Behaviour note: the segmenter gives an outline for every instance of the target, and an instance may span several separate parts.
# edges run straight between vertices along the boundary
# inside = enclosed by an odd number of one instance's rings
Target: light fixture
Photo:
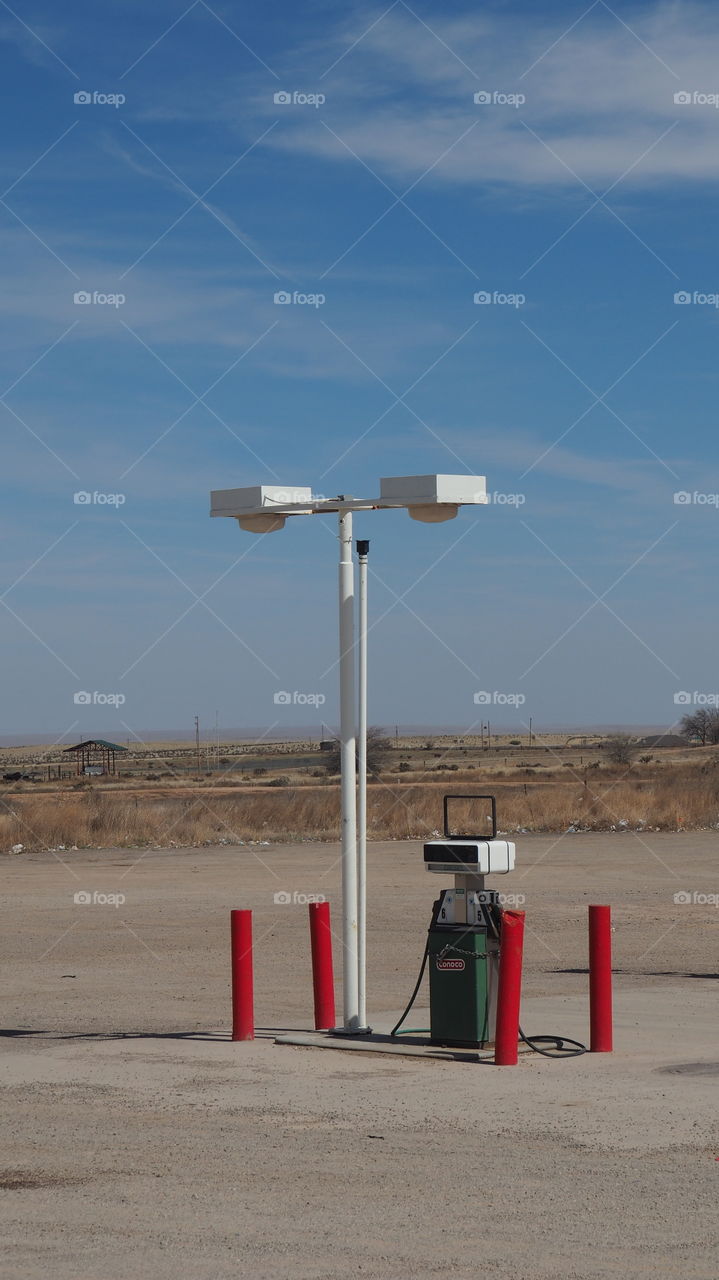
[[[428,475],[381,478],[380,484],[380,500],[382,505],[406,507],[413,520],[425,523],[440,523],[457,517],[459,505],[470,504],[487,504],[485,477],[432,474]]]
[[[237,517],[239,527],[243,530],[258,534],[268,533],[282,529],[285,525],[286,517],[279,514],[270,513]]]
[[[420,505],[408,507],[408,513],[412,519],[426,523],[441,523],[456,518],[459,509],[457,504],[442,503],[434,505]]]

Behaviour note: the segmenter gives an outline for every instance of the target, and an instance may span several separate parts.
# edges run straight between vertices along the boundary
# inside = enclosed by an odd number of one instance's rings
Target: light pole
[[[358,906],[358,1012],[361,1027],[366,1025],[366,897],[367,875],[366,869],[367,847],[367,641],[368,637],[367,616],[367,580],[369,540],[357,540],[359,571],[358,665],[359,671],[358,744],[358,854],[357,858]]]
[[[340,564],[339,569],[340,723],[342,888],[343,917],[343,1028],[355,1034],[365,1028],[359,1017],[358,891],[357,864],[355,694],[354,667],[354,565],[352,557],[352,511],[340,507],[339,520]]]
[[[362,860],[362,893],[358,892],[359,871],[357,833],[356,756],[354,654],[354,568],[352,557],[352,512],[382,509],[407,509],[412,518],[424,523],[439,523],[456,517],[459,506],[487,504],[485,476],[430,475],[382,478],[379,499],[355,499],[342,494],[333,499],[315,498],[310,487],[255,486],[247,488],[212,491],[210,516],[235,518],[243,530],[260,534],[282,529],[289,516],[337,512],[339,533],[339,661],[341,772],[341,845],[343,917],[343,1026],[340,1030],[351,1035],[365,1031],[364,993],[365,989],[364,932],[358,918],[359,899],[364,897],[364,864]],[[362,789],[361,830],[366,837],[365,793]],[[361,752],[366,762],[366,725],[363,721]]]

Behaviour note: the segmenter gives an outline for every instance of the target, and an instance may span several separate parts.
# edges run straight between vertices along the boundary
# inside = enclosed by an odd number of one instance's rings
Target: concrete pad
[[[276,1045],[277,1037],[314,1039],[306,911],[273,904],[276,889],[327,890],[336,908],[337,851],[328,845],[261,849],[262,866],[251,852],[232,850],[116,851],[73,851],[69,869],[48,858],[13,859],[0,867],[8,910],[2,936],[0,1186],[5,1268],[13,1280],[153,1280],[345,1280],[475,1280],[477,1274],[499,1280],[716,1280],[718,1162],[717,911],[674,904],[676,889],[715,891],[717,835],[664,838],[652,853],[630,837],[520,841],[528,916],[522,1024],[524,1031],[587,1038],[586,902],[615,903],[615,1053],[553,1061],[525,1051],[516,1068],[494,1069],[402,1043],[397,1054],[371,1050],[319,1053],[307,1045]],[[370,846],[369,1010],[380,1049],[414,985],[436,886],[421,876],[416,845]],[[229,1037],[228,910],[249,904],[255,913],[257,1039],[233,1044]],[[124,890],[123,912],[72,905],[76,889]],[[422,994],[408,1025],[428,1026]]]

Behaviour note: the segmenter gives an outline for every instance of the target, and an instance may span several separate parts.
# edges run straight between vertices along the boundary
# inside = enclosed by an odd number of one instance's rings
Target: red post
[[[231,910],[231,955],[232,977],[232,1041],[248,1041],[254,1039],[254,1002],[253,979],[252,924],[252,910]]]
[[[611,1052],[613,1047],[612,1012],[611,908],[607,905],[590,905],[588,909],[589,941],[590,1023],[590,1052]]]
[[[519,1027],[525,912],[506,909],[502,913],[501,932],[494,1061],[496,1065],[516,1065],[518,1060]]]
[[[309,903],[309,915],[313,979],[315,1029],[320,1030],[335,1027],[335,1007],[332,944],[330,922],[330,908],[327,902]]]

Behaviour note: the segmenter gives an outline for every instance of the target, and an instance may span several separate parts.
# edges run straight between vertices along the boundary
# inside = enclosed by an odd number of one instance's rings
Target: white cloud
[[[392,10],[322,82],[328,103],[321,113],[295,110],[269,138],[267,144],[354,166],[358,164],[322,124],[322,119],[369,164],[397,183],[410,182],[437,160],[473,122],[477,126],[435,166],[425,183],[448,182],[476,187],[497,184],[578,187],[572,169],[591,186],[602,188],[636,165],[622,183],[628,188],[680,179],[702,180],[719,176],[719,111],[708,106],[674,104],[675,91],[719,92],[719,12],[706,6],[666,6],[621,15],[636,35],[600,5],[544,57],[540,55],[561,36],[567,20],[550,25],[542,14],[529,15],[519,24],[516,16],[433,21],[438,36],[476,72],[476,77],[401,6]],[[478,89],[525,93],[525,106],[474,106],[473,93]],[[527,125],[544,140],[546,147],[528,132]],[[672,131],[656,146],[659,137],[674,124]]]

